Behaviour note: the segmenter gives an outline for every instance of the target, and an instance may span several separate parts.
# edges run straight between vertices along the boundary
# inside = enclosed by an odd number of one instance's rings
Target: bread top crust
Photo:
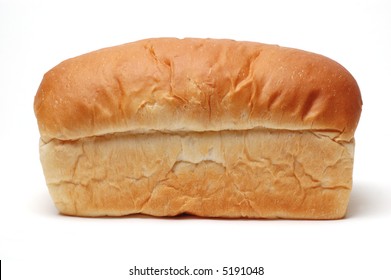
[[[70,140],[93,136],[117,133],[141,133],[157,131],[204,131],[241,130],[258,128],[296,130],[331,133],[337,141],[350,141],[353,137],[361,114],[362,102],[359,88],[355,80],[348,71],[336,62],[323,56],[295,49],[257,43],[217,39],[195,39],[157,38],[144,40],[99,50],[64,61],[45,74],[35,98],[34,107],[42,139],[46,141],[53,139]]]

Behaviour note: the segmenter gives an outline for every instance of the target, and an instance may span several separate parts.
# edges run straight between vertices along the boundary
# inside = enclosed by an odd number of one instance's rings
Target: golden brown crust
[[[59,211],[64,214],[86,216],[115,216],[138,213],[160,216],[171,216],[183,213],[213,217],[293,218],[308,219],[335,219],[345,216],[352,182],[354,134],[360,116],[362,103],[359,89],[353,77],[339,64],[323,56],[298,50],[256,43],[226,40],[161,38],[145,40],[100,50],[65,61],[46,73],[36,96],[34,105],[42,140],[40,150],[42,165],[49,190]]]
[[[332,132],[336,141],[350,141],[353,137],[360,116],[362,103],[359,89],[355,80],[341,65],[323,56],[294,49],[256,43],[208,39],[184,39],[163,38],[145,40],[100,50],[65,61],[46,73],[35,98],[34,106],[42,139],[47,142],[52,138],[66,140],[122,132],[187,131],[207,131],[240,130],[256,128],[320,131]]]

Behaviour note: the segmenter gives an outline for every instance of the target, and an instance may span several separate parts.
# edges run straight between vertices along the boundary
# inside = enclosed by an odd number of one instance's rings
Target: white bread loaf
[[[85,216],[115,216],[139,213],[161,216],[171,216],[183,213],[212,217],[291,218],[300,219],[335,219],[345,216],[351,190],[354,150],[354,133],[360,117],[362,103],[359,89],[355,80],[341,65],[323,56],[294,49],[249,42],[239,42],[230,40],[161,38],[145,40],[100,50],[64,61],[46,73],[35,98],[34,107],[41,135],[41,160],[48,188],[58,209],[63,214]]]

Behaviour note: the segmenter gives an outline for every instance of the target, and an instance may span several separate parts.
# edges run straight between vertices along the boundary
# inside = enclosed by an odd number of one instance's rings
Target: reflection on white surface
[[[391,210],[390,204],[391,200],[391,193],[386,185],[368,181],[369,182],[354,182],[352,190],[350,200],[346,217],[346,219],[353,219],[370,218],[375,219],[389,217]]]

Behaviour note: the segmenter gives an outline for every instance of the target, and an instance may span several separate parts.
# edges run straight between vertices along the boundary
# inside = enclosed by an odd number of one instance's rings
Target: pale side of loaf
[[[37,93],[34,106],[41,135],[40,154],[46,181],[54,202],[61,213],[82,216],[116,216],[139,213],[161,216],[172,216],[184,213],[212,217],[290,218],[299,219],[335,219],[345,216],[351,188],[354,152],[354,133],[360,117],[362,103],[359,89],[354,79],[342,66],[326,57],[298,50],[263,44],[228,40],[163,38],[140,41],[97,51],[65,61],[46,74]]]
[[[202,216],[221,217],[286,218],[324,219],[341,218],[345,213],[351,187],[353,144],[349,143],[339,144],[326,137],[316,136],[309,132],[302,132],[250,130],[246,131],[231,131],[173,134],[157,133],[149,134],[131,134],[102,137],[96,137],[75,141],[66,141],[54,140],[41,146],[41,158],[50,192],[60,212],[71,215],[95,216],[110,215],[116,216],[137,213],[143,213],[159,216],[170,216],[186,213]]]

